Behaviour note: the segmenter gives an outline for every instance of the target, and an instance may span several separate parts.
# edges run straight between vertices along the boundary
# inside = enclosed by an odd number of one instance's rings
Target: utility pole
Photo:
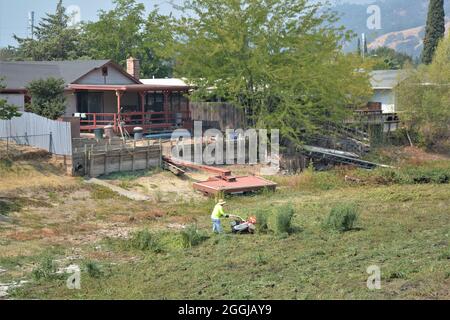
[[[30,11],[28,17],[28,28],[30,31],[32,41],[34,39],[34,35],[35,17],[35,13],[34,11]]]
[[[365,33],[362,33],[362,55],[363,59],[365,59],[367,48],[366,38]]]

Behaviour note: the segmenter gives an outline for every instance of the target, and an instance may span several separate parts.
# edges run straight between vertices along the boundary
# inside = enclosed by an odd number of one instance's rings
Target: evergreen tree
[[[46,79],[41,79],[30,82],[26,88],[31,96],[32,100],[31,104],[27,105],[26,108],[32,112],[39,115],[53,120],[57,119],[64,114],[66,107],[66,99],[64,95],[64,79],[48,78]]]
[[[80,28],[68,26],[71,18],[67,13],[66,9],[60,0],[57,5],[55,14],[47,14],[35,29],[33,33],[33,39],[27,38],[20,38],[14,35],[19,44],[18,50],[19,58],[27,60],[43,61],[48,60],[70,60],[79,58],[83,55],[80,43]]]
[[[444,0],[430,0],[426,29],[426,32],[424,40],[424,47],[422,55],[422,62],[425,64],[429,64],[432,62],[434,54],[440,40],[444,37],[445,31],[445,23]]]
[[[362,56],[361,44],[361,40],[358,36],[357,43],[357,52],[358,56]]]
[[[364,52],[364,56],[365,58],[368,54],[368,50],[367,39],[368,38],[364,37],[364,41],[363,45],[364,49],[363,47]]]

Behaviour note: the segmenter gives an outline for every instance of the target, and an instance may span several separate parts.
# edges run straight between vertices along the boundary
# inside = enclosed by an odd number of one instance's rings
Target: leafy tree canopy
[[[112,59],[125,67],[127,57],[132,57],[140,59],[141,63],[141,73],[146,76],[165,77],[170,74],[170,63],[166,61],[157,54],[159,48],[169,41],[171,36],[170,32],[168,32],[170,17],[159,15],[157,7],[151,12],[146,20],[144,16],[145,12],[145,6],[141,3],[134,0],[113,0],[115,7],[109,11],[100,11],[98,21],[84,24],[84,36],[85,46],[90,49],[88,53],[92,58],[99,59]]]
[[[373,59],[374,65],[374,70],[395,70],[402,69],[406,65],[413,65],[413,58],[406,54],[398,52],[391,48],[385,47],[381,47],[376,49],[369,52],[369,58]]]
[[[64,80],[62,79],[49,78],[47,79],[36,80],[29,83],[27,89],[33,101],[27,106],[27,110],[49,119],[56,120],[64,114],[66,106],[66,100],[64,96]]]
[[[320,5],[301,0],[190,0],[183,5],[184,16],[178,20],[177,35],[178,42],[173,46],[176,59],[175,71],[178,75],[187,77],[199,87],[193,98],[201,98],[210,94],[221,97],[243,108],[254,124],[260,127],[279,128],[283,136],[292,141],[301,141],[301,137],[304,132],[313,132],[321,127],[323,121],[339,121],[348,115],[348,106],[362,104],[371,93],[368,74],[369,66],[363,64],[361,58],[356,55],[346,55],[342,53],[341,45],[353,36],[342,28],[332,27],[337,20],[334,13],[323,9]]]
[[[436,148],[448,152],[450,148],[450,106],[450,38],[446,37],[439,45],[432,63],[427,66],[423,65],[416,69],[410,69],[408,79],[400,84],[397,91],[399,109],[403,111],[402,117],[408,129],[419,134],[422,144],[430,148]]]

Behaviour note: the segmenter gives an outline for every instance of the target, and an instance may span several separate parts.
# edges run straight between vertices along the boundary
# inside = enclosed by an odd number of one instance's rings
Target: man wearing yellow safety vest
[[[224,211],[223,207],[226,203],[225,201],[221,199],[215,206],[211,216],[212,221],[213,225],[213,232],[216,233],[222,233],[222,228],[220,219],[223,217],[229,218],[229,215],[225,214]]]

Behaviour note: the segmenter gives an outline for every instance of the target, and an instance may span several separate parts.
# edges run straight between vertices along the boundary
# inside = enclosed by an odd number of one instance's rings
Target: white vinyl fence
[[[46,150],[53,154],[60,155],[72,155],[72,145],[71,128],[70,123],[50,120],[32,113],[23,112],[21,117],[17,117],[10,120],[0,120],[0,140],[7,140],[22,145],[27,145]]]

